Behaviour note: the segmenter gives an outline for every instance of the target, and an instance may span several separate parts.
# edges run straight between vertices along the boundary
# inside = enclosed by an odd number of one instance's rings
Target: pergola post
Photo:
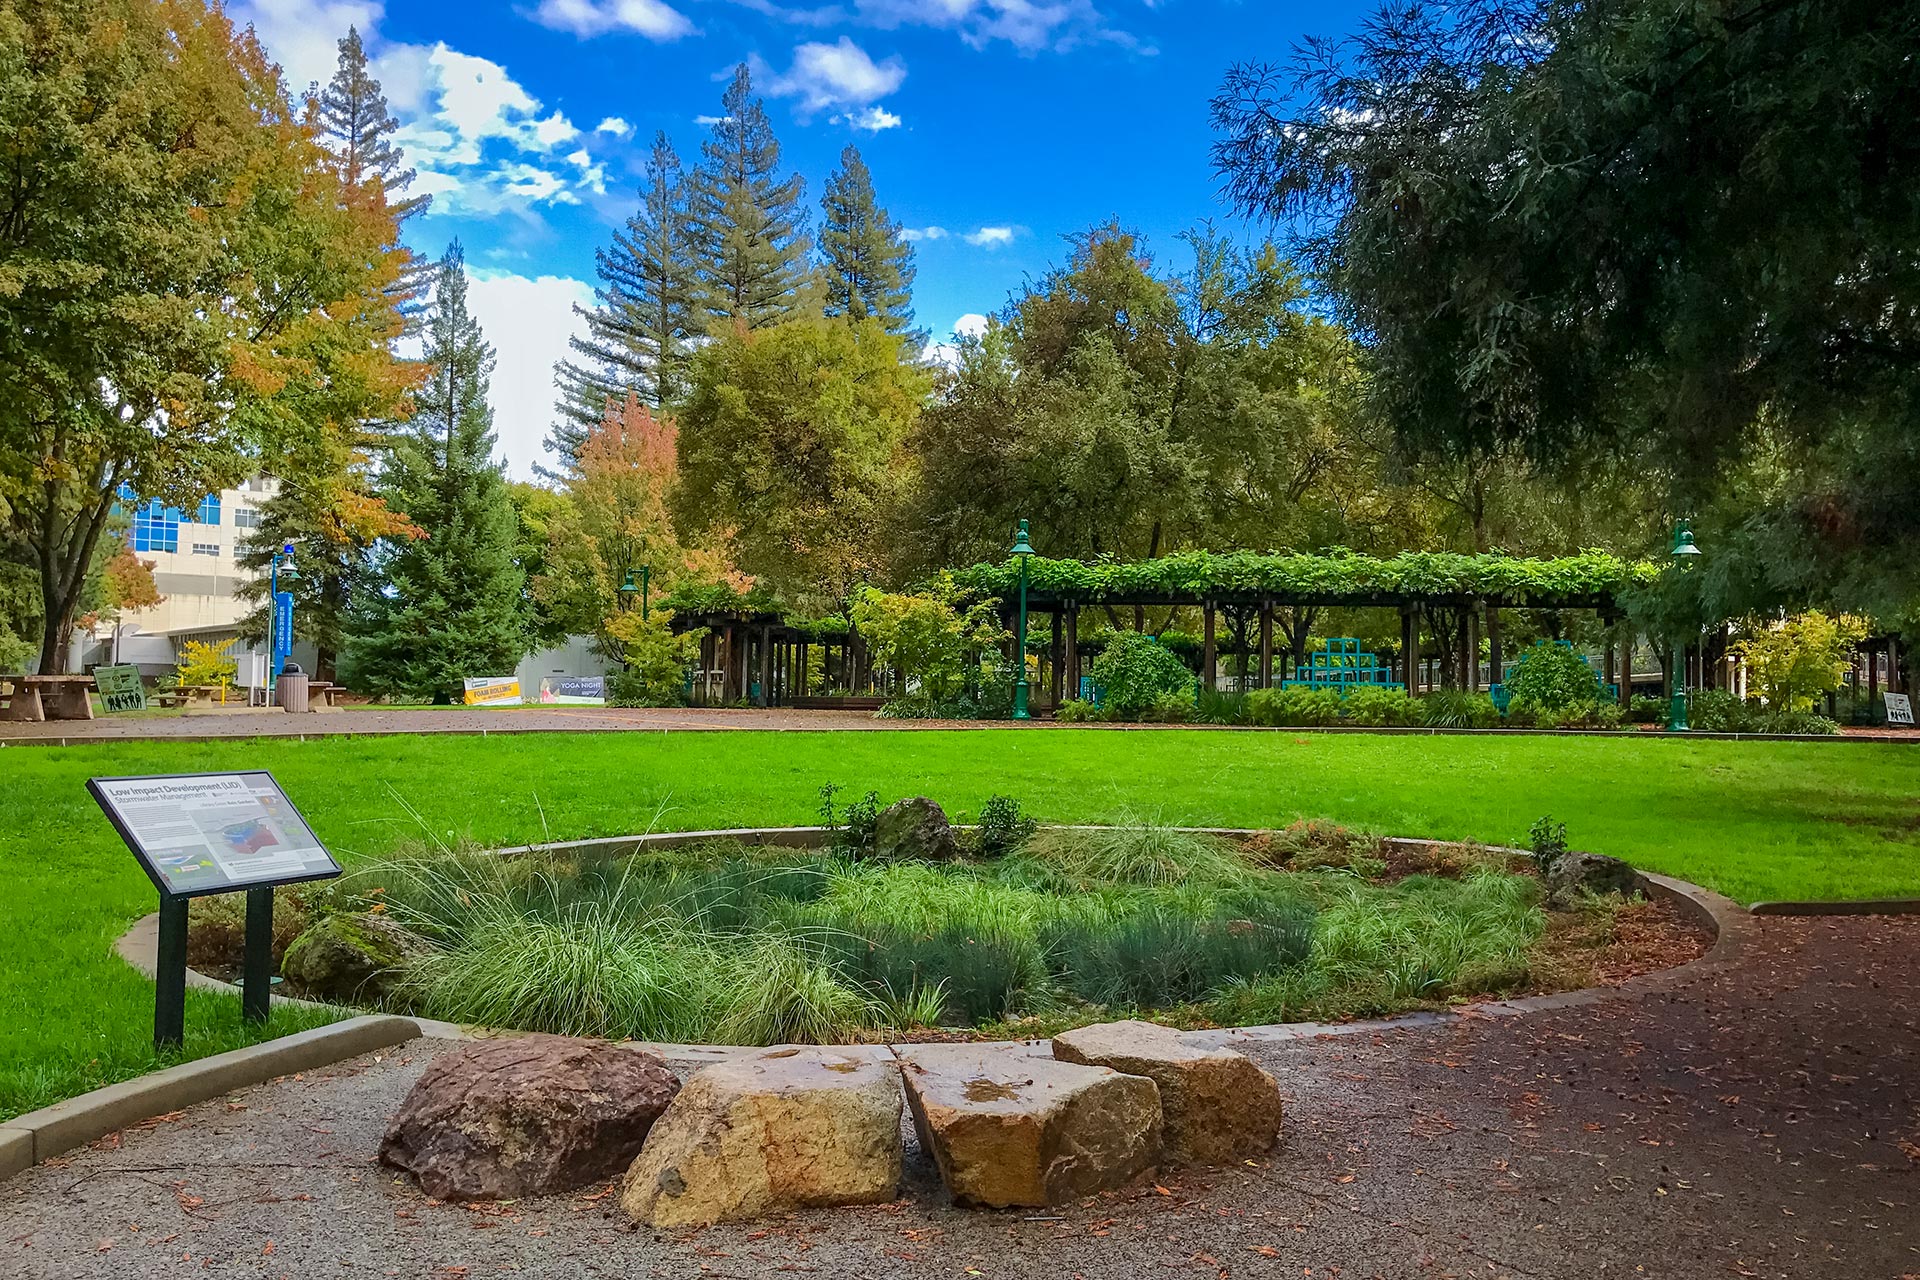
[[[1402,606],[1401,676],[1404,687],[1409,694],[1418,694],[1419,632],[1417,607]]]
[[[1051,643],[1049,652],[1050,672],[1049,686],[1052,705],[1058,707],[1062,699],[1063,683],[1063,618],[1061,609],[1057,604],[1051,614]]]
[[[1067,696],[1078,699],[1081,675],[1077,636],[1078,630],[1078,603],[1070,603],[1067,608],[1065,631],[1065,655]]]
[[[1203,607],[1203,646],[1201,675],[1203,687],[1209,690],[1217,689],[1216,654],[1216,608],[1213,600],[1207,600]]]
[[[1463,686],[1469,693],[1478,693],[1480,689],[1479,638],[1480,626],[1480,616],[1477,607],[1472,603],[1467,607],[1463,632]]]
[[[1486,604],[1488,615],[1487,633],[1489,644],[1489,683],[1500,683],[1504,682],[1504,657],[1502,639],[1502,629],[1498,624],[1498,605],[1490,601]]]
[[[1880,676],[1880,653],[1878,647],[1867,650],[1867,670],[1868,676],[1867,699],[1869,714],[1871,714],[1871,704],[1879,692]]]
[[[1623,637],[1619,646],[1620,652],[1617,677],[1619,704],[1624,712],[1631,710],[1633,666],[1636,637],[1630,630]]]
[[[1260,608],[1260,649],[1258,685],[1262,688],[1273,688],[1273,605],[1271,599],[1263,597]]]
[[[1904,685],[1900,663],[1900,649],[1898,636],[1888,636],[1888,661],[1886,687],[1888,692],[1904,692]]]
[[[763,707],[772,705],[774,668],[773,633],[771,624],[764,624],[761,631],[760,648],[760,663],[761,671],[759,704]]]

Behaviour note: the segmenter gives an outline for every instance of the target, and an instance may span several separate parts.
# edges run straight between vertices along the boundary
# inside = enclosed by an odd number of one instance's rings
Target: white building
[[[149,677],[171,672],[186,640],[217,644],[238,638],[239,622],[252,608],[236,592],[256,576],[237,562],[244,542],[261,523],[260,506],[278,490],[278,480],[256,477],[206,498],[191,512],[153,500],[139,501],[128,491],[122,495],[132,519],[128,542],[136,557],[152,563],[156,589],[163,599],[155,608],[129,612],[120,619],[117,661],[138,665]],[[103,620],[90,636],[80,636],[81,661],[88,666],[116,660],[114,623]],[[265,654],[264,644],[249,649],[237,643],[232,651],[240,660],[241,684],[251,683],[249,653]],[[313,671],[312,647],[297,643],[293,660]]]

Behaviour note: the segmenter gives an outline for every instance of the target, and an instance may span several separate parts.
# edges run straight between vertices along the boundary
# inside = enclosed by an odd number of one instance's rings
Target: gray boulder
[[[404,972],[408,965],[432,950],[426,940],[382,914],[363,913],[328,915],[308,928],[287,947],[281,966],[282,974],[312,994],[335,1000],[373,999],[385,993]]]
[[[382,1138],[380,1161],[415,1174],[425,1194],[443,1200],[513,1199],[571,1191],[621,1174],[638,1155],[654,1123],[679,1092],[679,1082],[658,1055],[598,1041],[548,1035],[529,1035],[468,1043],[436,1057],[419,1078]]]
[[[874,856],[883,861],[921,860],[926,861],[948,861],[959,857],[960,849],[947,817],[939,804],[925,797],[914,797],[896,802],[878,815],[875,825]]]
[[[1585,892],[1602,895],[1615,893],[1631,897],[1640,891],[1640,882],[1632,866],[1618,859],[1590,853],[1576,851],[1563,854],[1551,867],[1546,878],[1549,902],[1557,906],[1570,906]]]

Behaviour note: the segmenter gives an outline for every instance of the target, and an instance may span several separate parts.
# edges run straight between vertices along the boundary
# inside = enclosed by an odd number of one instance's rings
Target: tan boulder
[[[1055,1205],[1125,1183],[1157,1162],[1161,1149],[1161,1117],[1157,1086],[1148,1078],[1036,1056],[1005,1046],[942,1044],[899,1048],[908,1101],[922,1146],[932,1154],[949,1191],[957,1203],[995,1207]]]
[[[1107,1067],[1122,1073],[1148,1077],[1159,1087],[1166,1152],[1172,1160],[1203,1164],[1232,1163],[1265,1152],[1275,1144],[1282,1119],[1282,1102],[1276,1081],[1245,1056],[1231,1050],[1194,1047],[1182,1042],[1178,1031],[1145,1022],[1132,1020],[1088,1026],[1053,1037],[1053,1056],[1064,1061]]]
[[[677,1228],[748,1219],[802,1208],[890,1202],[897,1194],[902,1171],[901,1091],[897,1064],[878,1050],[782,1047],[704,1068],[689,1078],[629,1169],[622,1190],[622,1205],[633,1218],[656,1228]]]

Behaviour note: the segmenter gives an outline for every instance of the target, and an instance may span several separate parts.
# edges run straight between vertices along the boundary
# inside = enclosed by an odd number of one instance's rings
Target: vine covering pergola
[[[1394,675],[1410,689],[1416,687],[1423,626],[1437,639],[1448,682],[1476,686],[1481,627],[1501,609],[1589,610],[1610,626],[1624,617],[1623,595],[1658,578],[1661,566],[1597,551],[1556,558],[1412,551],[1387,558],[1335,550],[1327,553],[1191,552],[1137,562],[1028,559],[1028,611],[1052,616],[1046,686],[1054,704],[1077,691],[1082,673],[1078,641],[1080,609],[1198,608],[1202,613],[1201,677],[1210,684],[1218,677],[1217,617],[1224,610],[1253,621],[1258,629],[1257,686],[1275,683],[1275,612],[1336,607],[1393,609],[1401,617],[1401,642]],[[797,703],[817,660],[828,674],[827,685],[850,695],[877,691],[889,674],[873,670],[858,636],[840,619],[805,622],[793,619],[766,593],[712,588],[676,601],[675,629],[706,628],[701,665],[718,699]],[[978,564],[954,573],[956,586],[977,598],[997,599],[1010,616],[1016,605],[1020,564],[1012,560]],[[1628,696],[1630,639],[1605,644],[1605,678]],[[1503,668],[1499,626],[1487,627],[1492,671]]]
[[[1324,553],[1198,552],[1133,562],[1028,558],[1028,610],[1053,616],[1052,694],[1055,701],[1077,689],[1081,672],[1077,644],[1079,611],[1083,608],[1190,607],[1203,611],[1201,678],[1210,688],[1218,674],[1217,616],[1221,610],[1242,611],[1258,619],[1258,687],[1274,683],[1274,626],[1276,610],[1337,607],[1394,609],[1401,615],[1402,641],[1396,660],[1396,678],[1414,688],[1423,622],[1432,630],[1461,686],[1476,687],[1481,621],[1500,609],[1591,610],[1608,626],[1623,618],[1622,594],[1657,579],[1661,566],[1595,550],[1560,558],[1526,558],[1494,553],[1405,552],[1389,558],[1339,551]],[[961,588],[1013,604],[1021,566],[1012,558],[1003,563],[975,565],[954,575]],[[1501,671],[1500,628],[1489,628],[1491,669]],[[1610,638],[1605,647],[1606,680],[1616,682],[1616,647]],[[1630,680],[1618,679],[1624,701]],[[1628,643],[1617,661],[1625,668]]]

